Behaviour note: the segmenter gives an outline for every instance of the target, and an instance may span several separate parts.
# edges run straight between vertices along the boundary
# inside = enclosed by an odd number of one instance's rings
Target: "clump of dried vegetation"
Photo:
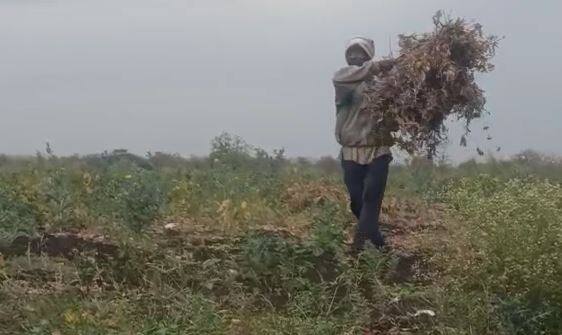
[[[435,155],[438,145],[446,139],[446,128],[443,122],[450,116],[464,121],[468,132],[471,121],[482,116],[485,111],[485,101],[484,92],[475,81],[475,74],[492,71],[494,67],[491,61],[499,42],[499,37],[486,35],[480,24],[469,22],[461,18],[452,19],[439,12],[434,17],[434,30],[429,33],[406,35],[399,35],[400,56],[396,60],[396,66],[381,75],[369,85],[365,107],[378,118],[380,124],[391,122],[395,135],[395,140],[399,147],[411,153],[425,152],[430,156]]]

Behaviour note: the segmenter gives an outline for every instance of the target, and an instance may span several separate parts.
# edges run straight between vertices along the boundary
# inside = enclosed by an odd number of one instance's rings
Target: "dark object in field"
[[[15,238],[10,245],[1,251],[8,256],[15,255],[23,255],[29,252],[35,254],[46,254],[50,256],[59,256],[68,258],[72,258],[76,253],[85,252],[95,252],[97,257],[105,258],[111,256],[117,256],[119,250],[117,246],[101,239],[98,237],[84,236],[72,233],[59,233],[55,234],[45,234],[39,237],[31,237],[23,235]]]
[[[435,30],[430,33],[399,36],[400,55],[391,71],[380,74],[377,80],[371,82],[367,91],[367,102],[364,108],[368,109],[379,122],[381,126],[391,124],[395,133],[394,137],[398,146],[411,154],[425,152],[431,157],[435,155],[438,145],[446,139],[446,128],[443,122],[451,115],[465,121],[467,133],[470,121],[483,115],[485,103],[484,92],[475,82],[475,74],[494,70],[490,60],[494,55],[499,39],[494,36],[487,36],[483,33],[481,25],[469,23],[462,19],[445,18],[440,11],[434,17]]]

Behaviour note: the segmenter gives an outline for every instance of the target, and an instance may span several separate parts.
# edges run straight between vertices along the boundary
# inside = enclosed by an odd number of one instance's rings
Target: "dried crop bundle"
[[[376,79],[370,82],[366,92],[367,100],[364,107],[377,118],[379,125],[389,127],[394,131],[393,136],[398,146],[410,153],[426,152],[430,157],[434,156],[438,147],[447,137],[444,120],[451,115],[464,122],[468,133],[471,120],[481,117],[485,110],[484,92],[475,82],[475,74],[492,71],[494,66],[489,62],[495,53],[499,38],[485,35],[480,24],[468,22],[460,18],[454,19],[446,18],[439,11],[433,19],[435,27],[433,32],[429,33],[399,36],[400,55],[392,69],[379,75]],[[460,144],[466,143],[464,136]]]

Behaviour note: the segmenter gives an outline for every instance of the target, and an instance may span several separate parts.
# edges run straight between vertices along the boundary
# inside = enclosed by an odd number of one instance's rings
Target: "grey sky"
[[[488,107],[493,116],[476,126],[491,125],[494,142],[486,144],[476,131],[469,144],[491,150],[501,144],[505,155],[532,148],[549,153],[562,154],[562,99],[559,91],[562,87],[562,46],[561,1],[485,0],[458,1],[428,0],[365,0],[361,1],[317,0],[0,0],[0,153],[32,154],[49,140],[58,154],[89,153],[123,147],[137,153],[160,151],[202,155],[208,152],[210,139],[224,130],[239,135],[251,143],[269,149],[285,147],[289,156],[309,156],[336,155],[338,148],[333,137],[334,115],[331,75],[343,62],[343,49],[347,39],[359,35],[371,36],[377,44],[377,56],[388,55],[390,39],[403,32],[421,32],[431,29],[431,17],[437,9],[480,21],[487,32],[506,36],[495,59],[496,71],[481,78],[482,85],[488,92]],[[458,133],[453,126],[452,146],[447,150],[454,159],[472,156],[475,151],[457,148]]]

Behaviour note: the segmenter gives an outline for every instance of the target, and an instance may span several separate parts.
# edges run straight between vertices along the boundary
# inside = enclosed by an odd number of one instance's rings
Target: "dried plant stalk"
[[[435,29],[429,33],[399,36],[400,55],[396,60],[396,65],[389,71],[381,74],[370,83],[366,94],[367,100],[363,108],[368,109],[378,120],[380,126],[390,127],[394,131],[393,136],[398,146],[411,154],[425,152],[431,157],[435,155],[438,147],[447,137],[447,130],[443,122],[451,115],[465,122],[467,133],[471,121],[482,116],[485,111],[485,101],[484,92],[475,82],[475,74],[492,71],[494,67],[490,62],[498,45],[499,37],[485,35],[480,24],[470,23],[460,18],[453,19],[444,17],[440,11],[433,18]]]

